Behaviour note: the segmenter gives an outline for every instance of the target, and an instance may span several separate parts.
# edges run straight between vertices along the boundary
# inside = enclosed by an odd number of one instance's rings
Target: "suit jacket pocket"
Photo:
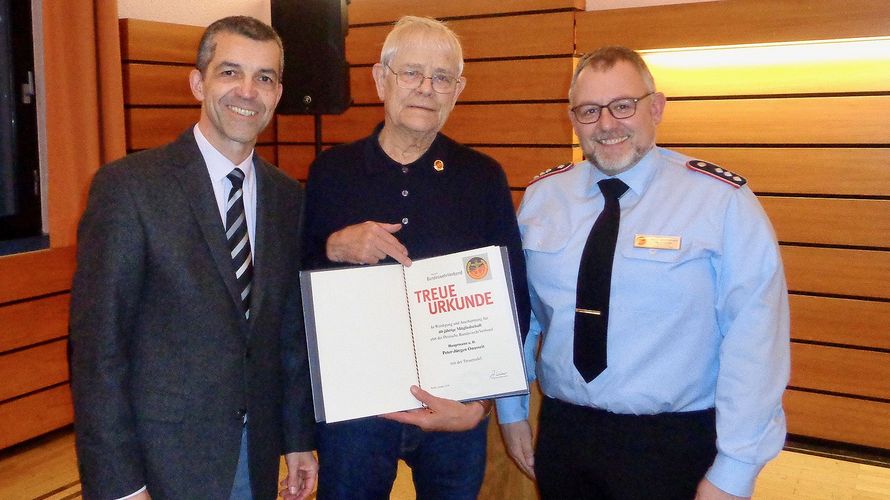
[[[184,417],[187,400],[185,395],[169,392],[148,390],[141,393],[136,396],[135,412],[137,419],[152,420],[166,422],[181,422]]]

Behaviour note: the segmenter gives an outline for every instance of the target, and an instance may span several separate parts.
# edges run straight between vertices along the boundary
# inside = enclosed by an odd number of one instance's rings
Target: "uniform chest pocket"
[[[565,228],[550,224],[529,224],[521,226],[522,234],[522,245],[524,250],[531,251],[549,253],[555,253],[565,248],[571,235],[569,231]]]
[[[629,241],[621,250],[621,254],[624,258],[655,263],[662,263],[670,265],[679,265],[693,260],[707,258],[714,252],[701,243],[695,242],[684,242],[679,250],[633,247],[633,241]]]

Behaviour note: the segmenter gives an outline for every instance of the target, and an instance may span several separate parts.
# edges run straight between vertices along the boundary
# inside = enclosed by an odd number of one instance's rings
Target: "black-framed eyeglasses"
[[[425,76],[421,71],[410,69],[404,69],[397,72],[392,69],[388,64],[384,66],[396,76],[396,80],[399,87],[407,89],[417,89],[422,85],[424,80],[429,79],[433,90],[438,93],[444,94],[448,94],[455,91],[458,78],[442,73],[436,73],[431,76]]]
[[[638,98],[622,98],[614,100],[603,106],[595,104],[582,104],[571,108],[571,111],[578,122],[584,124],[592,124],[597,122],[601,116],[601,111],[604,107],[608,109],[613,118],[618,119],[625,119],[634,116],[639,101],[653,95],[655,90]]]

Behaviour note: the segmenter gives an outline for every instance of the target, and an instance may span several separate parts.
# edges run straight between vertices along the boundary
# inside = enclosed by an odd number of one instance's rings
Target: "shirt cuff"
[[[121,497],[115,500],[126,500],[132,498],[141,493],[145,492],[147,488],[147,486],[143,486],[143,487],[136,491],[130,494],[123,497]]]
[[[528,419],[530,395],[519,395],[500,398],[495,400],[497,408],[497,416],[499,424],[505,424],[512,423]]]
[[[753,493],[756,477],[765,464],[754,464],[742,462],[718,452],[716,459],[706,474],[705,478],[720,489],[733,495],[744,497],[750,497]]]

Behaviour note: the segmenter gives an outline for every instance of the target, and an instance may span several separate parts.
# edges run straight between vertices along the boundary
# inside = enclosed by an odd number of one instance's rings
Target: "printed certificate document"
[[[492,246],[416,261],[408,268],[396,264],[300,272],[316,421],[334,422],[423,407],[409,392],[410,385],[416,385],[439,397],[464,401],[528,393],[528,386],[524,368],[520,335],[506,248]]]

